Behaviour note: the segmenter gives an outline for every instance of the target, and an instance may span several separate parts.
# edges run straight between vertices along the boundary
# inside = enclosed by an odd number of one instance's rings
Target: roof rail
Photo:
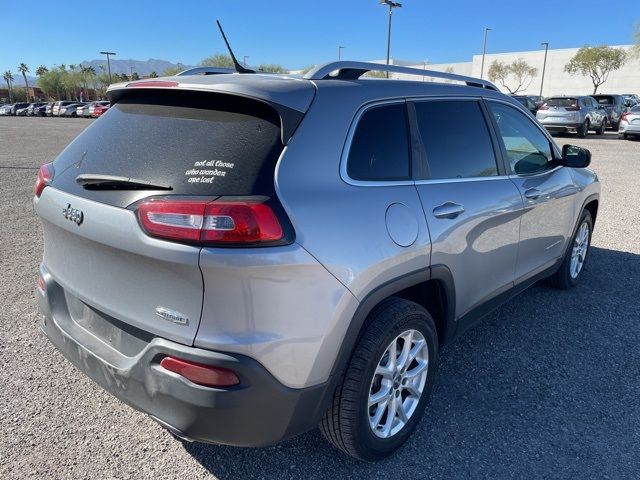
[[[234,69],[230,68],[220,67],[195,67],[179,72],[175,76],[203,75],[225,74],[232,73],[237,73]]]
[[[344,61],[336,61],[317,66],[305,74],[303,78],[310,80],[339,79],[344,80],[350,80],[357,79],[364,74],[370,71],[378,71],[407,74],[425,77],[426,76],[458,81],[462,82],[469,86],[491,89],[498,91],[500,90],[492,83],[482,79],[450,73],[406,67],[366,62]]]

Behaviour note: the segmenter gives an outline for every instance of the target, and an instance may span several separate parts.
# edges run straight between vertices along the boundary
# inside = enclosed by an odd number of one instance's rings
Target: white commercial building
[[[593,85],[589,76],[570,75],[564,71],[565,66],[577,52],[579,48],[548,50],[543,89],[543,96],[558,95],[563,94],[572,95],[593,93]],[[623,45],[613,47],[626,50],[629,54],[629,58],[626,64],[620,69],[611,73],[606,83],[599,87],[598,93],[633,93],[640,94],[640,57],[634,57],[631,53],[632,45]],[[521,58],[531,66],[537,69],[537,73],[531,80],[527,87],[521,90],[519,94],[538,95],[540,91],[544,59],[544,49],[543,50],[494,54],[485,55],[484,73],[483,78],[488,79],[488,71],[492,63],[497,60],[506,64],[510,63]],[[482,55],[474,55],[471,62],[436,64],[426,64],[427,69],[477,77],[481,76]],[[403,61],[396,64],[421,69],[425,69],[425,64],[421,63]],[[404,79],[415,79],[415,77],[394,73],[393,78]],[[501,85],[496,85],[507,94],[508,90]],[[511,86],[512,82],[505,82]],[[426,80],[431,79],[427,75]]]

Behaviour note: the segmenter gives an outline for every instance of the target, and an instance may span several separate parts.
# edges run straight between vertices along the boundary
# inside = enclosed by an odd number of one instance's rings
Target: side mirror
[[[587,149],[572,145],[564,145],[562,149],[562,164],[567,167],[574,168],[585,168],[589,166],[591,161],[591,152]]]

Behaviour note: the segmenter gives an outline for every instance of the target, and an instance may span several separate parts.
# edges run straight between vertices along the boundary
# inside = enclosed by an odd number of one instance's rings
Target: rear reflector
[[[43,294],[45,294],[46,288],[45,280],[44,279],[42,275],[39,275],[37,280],[37,284],[39,291]]]
[[[52,163],[48,163],[42,165],[39,169],[35,186],[34,191],[35,191],[35,195],[38,199],[41,196],[42,192],[46,186],[50,183],[54,175],[54,171]]]
[[[186,243],[209,245],[232,245],[272,243],[281,240],[284,234],[281,224],[271,207],[259,201],[241,200],[243,201],[175,200],[168,198],[156,198],[140,203],[137,207],[137,214],[143,230],[150,236]]]
[[[178,374],[186,378],[196,384],[211,387],[228,387],[238,385],[240,381],[237,375],[231,370],[225,368],[212,366],[166,356],[161,360],[160,365],[167,370]]]

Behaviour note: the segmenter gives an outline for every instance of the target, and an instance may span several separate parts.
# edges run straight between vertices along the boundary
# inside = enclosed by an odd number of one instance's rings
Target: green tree
[[[498,60],[494,61],[489,68],[488,72],[488,76],[491,81],[499,83],[508,90],[510,94],[515,94],[528,87],[532,79],[537,73],[537,68],[530,66],[524,59],[520,58],[510,64],[506,64]]]
[[[131,76],[131,79],[134,80],[140,80],[140,76],[139,76],[138,72],[133,72]]]
[[[262,64],[258,66],[258,71],[262,72],[271,73],[288,73],[288,70],[287,70],[279,64]]]
[[[607,81],[610,73],[620,68],[626,63],[628,56],[624,50],[606,46],[590,47],[585,46],[579,49],[575,56],[565,66],[565,71],[572,75],[579,74],[590,77],[594,87],[593,94],[596,94],[599,87]]]
[[[16,102],[28,102],[26,89],[23,87],[14,87],[12,88],[13,94],[13,101]]]
[[[12,104],[13,102],[13,94],[12,83],[14,80],[14,78],[11,71],[4,71],[3,78],[7,84],[9,92],[9,100]]]
[[[213,55],[205,58],[199,63],[200,66],[221,67],[234,68],[234,63],[230,56],[226,54],[217,53]]]
[[[304,75],[310,71],[316,66],[314,65],[309,65],[305,67],[301,70],[301,75]]]
[[[363,77],[376,78],[387,78],[387,72],[380,71],[376,70],[366,72],[363,76]]]
[[[29,87],[27,79],[26,74],[29,70],[28,66],[24,63],[20,63],[18,70],[22,75],[25,83],[25,91],[28,92],[28,87]]]
[[[157,72],[153,71],[149,74],[150,78],[158,78],[158,76]]]
[[[184,70],[184,68],[178,67],[169,67],[163,71],[162,76],[173,76],[180,72]]]
[[[43,65],[42,65],[37,68],[36,73],[37,76],[41,76],[49,71],[47,67]]]

